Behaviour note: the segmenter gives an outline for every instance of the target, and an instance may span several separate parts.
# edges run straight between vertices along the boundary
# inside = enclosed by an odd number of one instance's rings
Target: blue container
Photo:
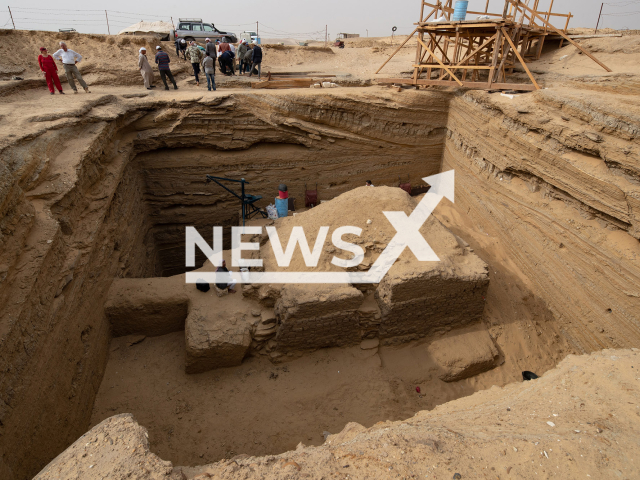
[[[452,21],[465,21],[467,12],[469,2],[465,0],[458,0],[455,5],[454,12],[452,17]]]
[[[287,217],[288,215],[288,203],[289,203],[288,199],[281,199],[276,197],[275,200],[275,204],[278,215],[278,218]]]

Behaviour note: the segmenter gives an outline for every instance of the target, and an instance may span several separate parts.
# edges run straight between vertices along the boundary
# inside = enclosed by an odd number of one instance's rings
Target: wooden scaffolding
[[[453,0],[446,0],[433,4],[421,0],[421,16],[416,28],[380,68],[376,74],[417,34],[417,46],[412,78],[379,78],[378,83],[402,84],[432,86],[456,86],[477,89],[510,90],[532,91],[540,88],[527,66],[527,59],[536,60],[540,58],[545,41],[550,38],[560,39],[561,44],[566,40],[580,50],[607,71],[612,71],[566,35],[572,14],[552,13],[553,0],[548,12],[538,11],[540,0],[505,0],[503,13],[488,13],[489,0],[484,12],[468,11],[466,15],[479,15],[477,20],[452,21]],[[506,79],[519,64],[532,83],[512,83]],[[566,19],[562,28],[557,28],[551,24],[552,18]]]

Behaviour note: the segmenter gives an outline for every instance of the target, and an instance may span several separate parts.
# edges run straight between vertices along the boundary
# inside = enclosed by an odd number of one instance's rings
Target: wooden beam
[[[464,69],[477,70],[488,70],[492,68],[490,65],[485,66],[465,65],[461,65],[459,64],[455,66],[452,66],[452,68],[464,70]],[[424,68],[433,67],[438,68],[438,64],[415,64],[414,63],[413,68]]]
[[[418,28],[416,28],[394,52],[374,74],[378,74],[382,69],[400,50],[415,34],[418,30]]]
[[[488,46],[491,42],[497,38],[497,33],[496,33],[488,40],[469,54],[462,59],[457,66],[461,64],[469,59],[481,50]]]
[[[525,83],[493,83],[490,87],[488,82],[474,82],[468,81],[462,83],[464,88],[488,90],[492,89],[501,90],[535,91],[535,88],[533,85]],[[416,85],[448,86],[457,87],[459,86],[455,81],[449,80],[433,80],[419,79],[415,84],[413,79],[401,78],[382,78],[375,80],[380,84],[392,84]]]
[[[594,56],[584,49],[578,44],[571,39],[563,32],[552,25],[546,20],[539,15],[528,7],[523,5],[523,7],[530,11],[531,14],[541,20],[545,25],[558,34],[585,54],[608,72],[612,72],[612,70],[598,60]],[[511,3],[517,0],[506,0]]]
[[[251,88],[256,89],[276,89],[299,88],[309,88],[316,81],[306,78],[308,79],[298,79],[280,80],[276,80],[256,82],[251,84]]]
[[[506,33],[504,27],[502,30],[514,53],[517,57],[520,62],[531,80],[534,86],[539,90],[540,88],[535,79],[532,75],[524,60],[521,56],[516,47],[511,39]]]
[[[462,82],[453,74],[449,68],[440,61],[426,45],[426,44],[419,39],[417,40],[422,44],[423,48],[424,48],[429,51],[429,53],[444,70],[448,72],[455,81],[461,86],[462,86]]]
[[[435,37],[432,33],[428,32],[431,37],[433,41],[435,46],[442,52],[443,56],[443,60],[445,60],[450,63],[450,61],[447,54],[445,52],[440,46],[438,41],[436,41]]]

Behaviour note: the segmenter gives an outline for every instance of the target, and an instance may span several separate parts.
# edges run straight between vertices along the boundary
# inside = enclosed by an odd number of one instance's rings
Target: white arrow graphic
[[[254,272],[244,273],[242,279],[239,272],[218,273],[214,272],[187,272],[186,277],[186,283],[195,283],[200,280],[210,283],[228,283],[230,273],[237,282],[260,284],[278,284],[291,283],[314,284],[343,284],[380,283],[407,246],[420,262],[439,261],[438,257],[419,231],[428,218],[444,197],[454,203],[455,183],[454,170],[423,178],[423,180],[432,187],[419,203],[412,213],[408,216],[403,212],[383,212],[386,217],[395,228],[397,233],[370,269],[365,272]]]

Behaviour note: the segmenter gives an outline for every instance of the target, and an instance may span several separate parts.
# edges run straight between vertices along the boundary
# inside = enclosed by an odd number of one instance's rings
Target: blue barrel
[[[287,217],[288,215],[288,203],[289,203],[288,199],[281,199],[276,197],[275,200],[276,209],[278,214],[278,218]]]
[[[458,0],[455,5],[454,12],[452,17],[452,21],[465,21],[467,12],[469,2],[465,0]]]

